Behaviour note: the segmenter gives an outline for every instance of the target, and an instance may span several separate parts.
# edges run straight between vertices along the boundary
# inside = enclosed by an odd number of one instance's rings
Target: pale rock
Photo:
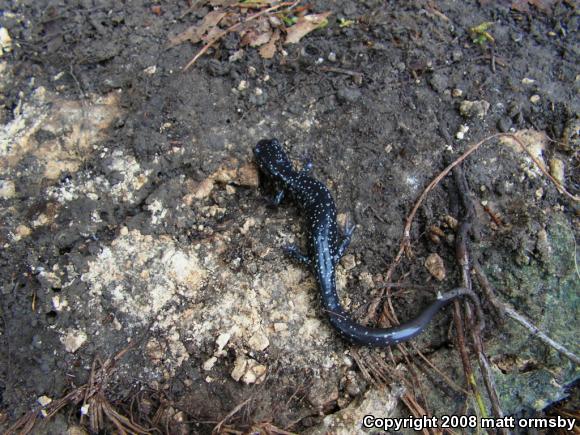
[[[446,273],[444,263],[441,257],[435,253],[431,253],[427,258],[425,262],[425,266],[432,276],[436,278],[437,280],[441,281],[445,279]]]
[[[70,353],[75,353],[87,340],[87,335],[84,331],[80,330],[69,330],[61,339],[66,351]]]
[[[263,332],[259,331],[258,331],[249,339],[248,343],[251,349],[255,350],[256,351],[262,351],[266,349],[269,345],[269,341],[267,337]]]

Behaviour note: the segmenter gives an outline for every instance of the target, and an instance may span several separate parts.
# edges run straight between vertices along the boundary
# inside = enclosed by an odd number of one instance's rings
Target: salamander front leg
[[[293,245],[287,245],[282,247],[283,252],[287,255],[298,261],[303,264],[309,266],[311,265],[311,261],[310,257],[302,253],[299,248],[295,245],[291,244]]]
[[[337,249],[333,259],[334,264],[337,264],[343,256],[351,241],[352,235],[356,226],[352,225],[347,221],[345,228],[343,232],[343,238],[340,244]]]
[[[306,156],[303,160],[303,166],[300,172],[301,175],[308,175],[311,171],[313,168],[313,164],[311,159],[307,157]]]

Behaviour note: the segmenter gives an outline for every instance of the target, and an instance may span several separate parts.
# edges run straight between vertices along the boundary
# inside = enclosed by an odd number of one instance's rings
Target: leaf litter
[[[244,0],[240,2],[229,0],[212,0],[196,2],[196,8],[205,5],[213,9],[196,23],[191,25],[184,30],[168,38],[170,48],[188,42],[195,44],[203,42],[203,46],[184,68],[186,70],[214,45],[229,33],[234,32],[239,34],[241,47],[259,47],[259,55],[265,59],[271,59],[282,46],[297,43],[307,35],[317,29],[325,27],[328,23],[328,18],[331,12],[317,13],[310,13],[311,5],[299,6],[300,0],[283,2],[271,0]]]

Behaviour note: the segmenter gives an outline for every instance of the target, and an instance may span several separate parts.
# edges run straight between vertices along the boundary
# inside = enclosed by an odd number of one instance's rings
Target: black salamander
[[[322,305],[329,315],[330,322],[338,331],[342,337],[354,343],[380,347],[387,347],[410,339],[421,333],[439,310],[456,298],[468,294],[467,290],[458,288],[441,295],[416,318],[408,322],[392,328],[373,328],[364,326],[353,321],[340,303],[336,288],[335,277],[335,268],[350,242],[354,227],[347,224],[343,233],[339,234],[337,223],[337,213],[335,203],[329,190],[323,183],[308,175],[313,165],[308,161],[301,171],[296,171],[277,139],[260,141],[253,150],[260,170],[275,182],[279,189],[274,200],[274,205],[278,205],[282,200],[286,192],[290,193],[306,215],[309,228],[308,255],[304,254],[294,245],[284,247],[285,252],[302,263],[313,268],[321,291]]]

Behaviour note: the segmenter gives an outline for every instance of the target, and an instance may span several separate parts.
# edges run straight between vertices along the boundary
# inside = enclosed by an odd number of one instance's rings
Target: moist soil
[[[0,213],[1,269],[0,426],[5,429],[31,410],[38,418],[34,433],[112,432],[114,418],[92,426],[82,412],[95,416],[96,402],[81,411],[83,400],[71,401],[48,420],[40,414],[40,405],[95,381],[106,403],[141,426],[169,433],[210,433],[221,420],[220,429],[310,431],[356,433],[361,423],[338,423],[331,419],[369,402],[372,394],[394,401],[370,409],[385,416],[410,414],[401,398],[403,384],[432,415],[475,413],[473,402],[465,398],[465,382],[450,309],[443,310],[405,358],[398,350],[367,350],[342,342],[326,321],[310,271],[286,257],[280,248],[289,243],[305,244],[304,222],[291,198],[276,208],[270,206],[274,191],[253,165],[252,148],[260,139],[278,137],[298,167],[305,158],[313,160],[313,175],[327,184],[336,199],[340,222],[357,225],[352,242],[338,270],[338,284],[343,302],[356,320],[365,322],[371,303],[383,294],[385,274],[400,247],[405,218],[428,183],[468,147],[497,132],[521,133],[540,162],[574,195],[578,192],[579,61],[578,12],[573,2],[505,2],[501,1],[313,2],[311,12],[332,12],[327,25],[278,50],[272,59],[263,59],[256,48],[241,45],[239,34],[230,33],[186,71],[182,68],[202,46],[185,43],[169,48],[168,39],[202,18],[213,8],[204,4],[190,11],[187,1],[4,1],[0,23],[13,41],[3,49],[0,122],[3,126]],[[556,340],[578,352],[578,288],[575,239],[578,229],[578,204],[560,191],[515,144],[491,139],[462,164],[477,212],[470,250],[503,301],[508,302]],[[543,416],[546,407],[569,396],[579,369],[513,322],[500,317],[475,283],[487,320],[483,337],[506,415]],[[461,276],[454,249],[455,225],[461,211],[456,184],[448,176],[428,195],[418,212],[410,233],[412,253],[395,269],[391,299],[399,320],[412,318],[440,292],[460,286]],[[369,372],[378,359],[399,372],[379,383]],[[460,387],[454,390],[415,355],[418,349]],[[469,30],[487,22],[487,37]],[[107,377],[96,382],[93,375],[105,365]],[[437,253],[436,270],[425,265]],[[413,375],[403,366],[414,360]]]

